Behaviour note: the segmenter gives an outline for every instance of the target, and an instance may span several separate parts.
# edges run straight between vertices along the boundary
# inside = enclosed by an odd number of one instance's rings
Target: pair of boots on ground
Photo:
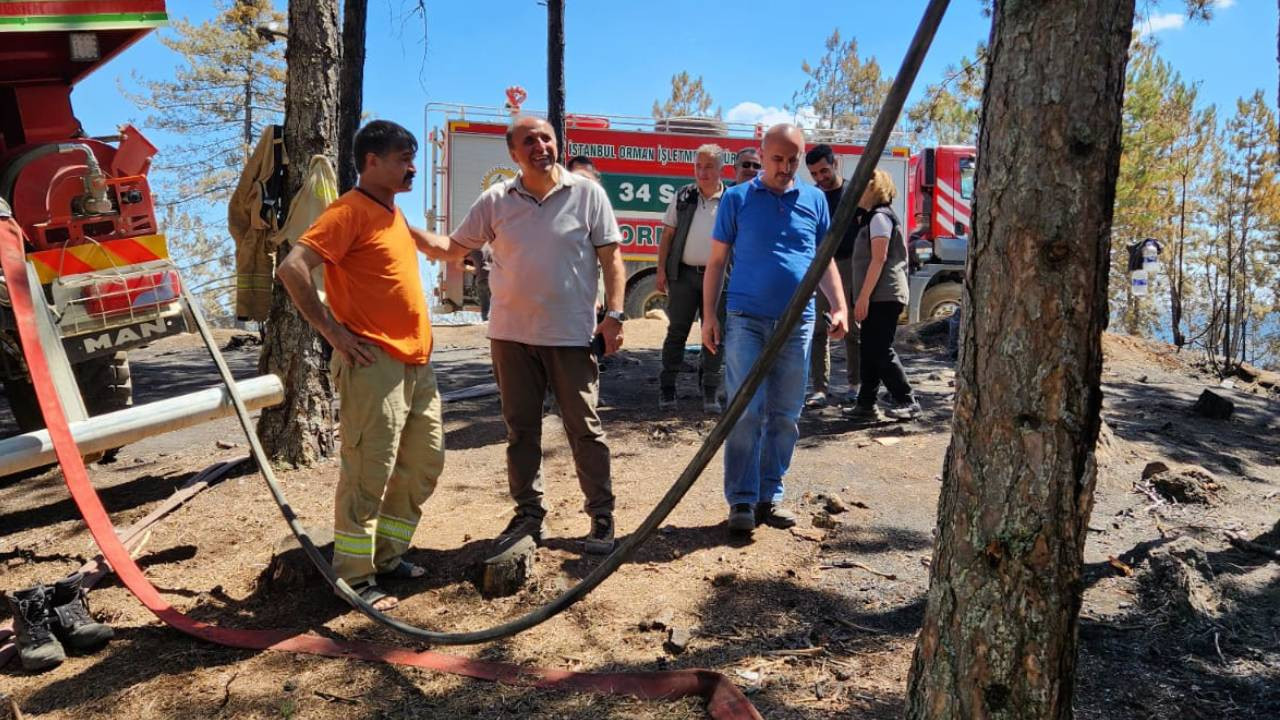
[[[64,647],[79,651],[89,651],[102,646],[113,637],[113,630],[107,625],[94,621],[87,606],[86,593],[82,585],[83,574],[78,572],[48,586],[38,584],[31,588],[4,594],[13,616],[20,659],[25,670],[32,671],[46,670],[61,663],[67,657]]]

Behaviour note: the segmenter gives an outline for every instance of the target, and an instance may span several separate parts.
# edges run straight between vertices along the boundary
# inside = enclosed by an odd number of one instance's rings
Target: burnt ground
[[[953,374],[934,333],[925,328],[904,339],[904,356],[927,413],[916,423],[861,428],[844,421],[834,407],[806,414],[787,490],[803,520],[797,533],[760,529],[748,544],[727,540],[719,456],[651,541],[598,590],[558,618],[508,641],[447,652],[542,667],[602,671],[708,667],[727,674],[768,718],[899,718],[914,639],[922,616],[943,454],[947,448]],[[1081,718],[1280,718],[1280,563],[1229,546],[1226,530],[1276,548],[1280,484],[1276,439],[1280,410],[1275,389],[1237,379],[1231,389],[1167,346],[1108,335],[1101,468],[1086,555],[1076,713]],[[30,717],[389,718],[697,718],[704,714],[697,701],[660,703],[505,687],[412,669],[287,654],[238,651],[200,643],[165,628],[110,579],[91,594],[92,609],[118,631],[111,646],[39,675],[23,672],[15,661],[0,671],[0,685]],[[599,562],[579,551],[587,527],[564,438],[553,416],[544,425],[549,540],[538,552],[534,580],[514,597],[485,601],[469,581],[471,565],[507,521],[502,425],[495,396],[446,405],[448,461],[439,489],[429,502],[410,557],[431,569],[426,579],[394,585],[404,598],[398,618],[439,629],[473,629],[517,616],[556,595]],[[235,627],[300,627],[335,636],[398,643],[397,637],[349,610],[320,587],[295,592],[260,586],[256,580],[286,529],[257,476],[245,473],[210,488],[155,529],[138,560],[171,603],[194,616]],[[635,528],[694,453],[714,421],[701,413],[692,377],[686,378],[679,413],[658,413],[655,387],[663,323],[642,320],[628,325],[628,347],[603,376],[602,411],[613,451],[620,532]],[[0,586],[9,589],[56,578],[96,554],[56,471],[0,479]],[[93,480],[119,527],[140,518],[200,468],[247,452],[233,420],[226,419],[126,447],[114,464],[93,467]],[[212,367],[190,338],[171,338],[133,356],[138,402],[215,383]],[[490,380],[482,328],[438,328],[434,364],[445,391]],[[327,525],[337,468],[333,462],[279,474],[296,510],[313,528]],[[1152,460],[1201,466],[1212,477],[1203,504],[1176,503],[1141,479],[1143,467]],[[640,629],[641,622],[665,610],[694,636],[683,655],[663,650],[664,632]],[[1206,386],[1235,400],[1237,412],[1228,422],[1201,419],[1187,410]],[[252,347],[227,353],[238,376],[254,374],[257,349]],[[824,496],[838,496],[849,509],[824,524]]]

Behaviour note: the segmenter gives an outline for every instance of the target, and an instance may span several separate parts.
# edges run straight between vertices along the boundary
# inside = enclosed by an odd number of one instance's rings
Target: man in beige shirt
[[[548,387],[555,394],[592,525],[584,546],[588,552],[607,553],[614,547],[614,496],[611,488],[609,451],[597,411],[599,371],[590,347],[594,335],[601,335],[608,355],[621,347],[625,272],[619,247],[622,238],[606,193],[600,184],[570,172],[556,162],[558,149],[552,127],[540,117],[518,117],[507,131],[509,154],[521,169],[516,178],[488,188],[449,237],[422,232],[423,241],[434,248],[432,258],[457,259],[488,242],[492,252],[490,279],[492,297],[489,330],[493,366],[508,434],[507,461],[509,488],[517,509],[502,537],[530,536],[540,543],[545,513],[540,465],[543,400]],[[606,315],[596,323],[597,268],[603,268]]]

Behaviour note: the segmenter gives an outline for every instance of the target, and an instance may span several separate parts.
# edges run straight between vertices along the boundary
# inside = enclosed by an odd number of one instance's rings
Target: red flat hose
[[[93,487],[57,396],[45,354],[41,351],[27,276],[21,229],[11,217],[0,217],[0,263],[8,288],[29,372],[68,490],[101,552],[127,589],[166,625],[197,638],[230,647],[257,650],[272,650],[404,665],[513,685],[628,696],[649,700],[667,700],[696,696],[704,698],[710,717],[725,720],[757,720],[762,717],[739,690],[721,674],[706,670],[596,674],[522,667],[514,664],[479,661],[450,655],[356,641],[340,641],[294,630],[251,630],[227,628],[195,620],[173,608],[152,585],[125,548]]]

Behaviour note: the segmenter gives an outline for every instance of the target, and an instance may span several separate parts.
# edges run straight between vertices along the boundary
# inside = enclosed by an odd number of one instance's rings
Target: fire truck
[[[133,403],[127,350],[189,328],[177,269],[170,263],[164,236],[159,233],[147,173],[156,148],[135,128],[127,124],[108,136],[89,135],[72,110],[71,95],[77,83],[167,20],[164,0],[49,0],[0,3],[0,214],[13,216],[25,237],[29,281],[36,298],[42,336],[59,342],[41,343],[59,353],[55,367],[69,368],[66,386],[80,392],[59,392],[64,401],[84,405],[67,416],[74,418],[120,409]],[[0,284],[0,373],[15,419],[24,431],[44,426],[27,374],[9,300],[9,283]]]
[[[906,313],[908,323],[950,316],[959,308],[969,241],[977,150],[971,146],[941,146],[926,149],[911,157],[910,164],[911,183],[909,188],[912,270],[909,280],[909,301]]]
[[[566,117],[567,150],[561,154],[566,158],[582,155],[591,158],[611,201],[623,237],[622,248],[627,274],[625,307],[628,318],[643,317],[647,311],[665,306],[666,296],[657,290],[656,261],[663,228],[662,216],[678,189],[693,181],[692,170],[696,148],[712,141],[724,150],[726,184],[733,184],[735,153],[747,147],[759,147],[765,126],[727,123],[713,118],[655,118],[571,114]],[[433,103],[427,106],[432,173],[427,190],[427,224],[437,232],[448,233],[460,223],[478,196],[494,183],[514,178],[518,170],[506,147],[505,135],[514,107],[494,108]],[[450,312],[476,304],[469,275],[455,264],[444,264],[436,283],[436,310]],[[850,177],[863,150],[859,132],[818,130],[806,132],[811,145],[824,142],[832,146],[845,177]],[[907,147],[893,146],[882,155],[877,166],[889,172],[898,188],[908,187],[911,158]],[[900,193],[893,206],[900,218],[910,218],[908,193]],[[802,164],[801,180],[812,182]]]

